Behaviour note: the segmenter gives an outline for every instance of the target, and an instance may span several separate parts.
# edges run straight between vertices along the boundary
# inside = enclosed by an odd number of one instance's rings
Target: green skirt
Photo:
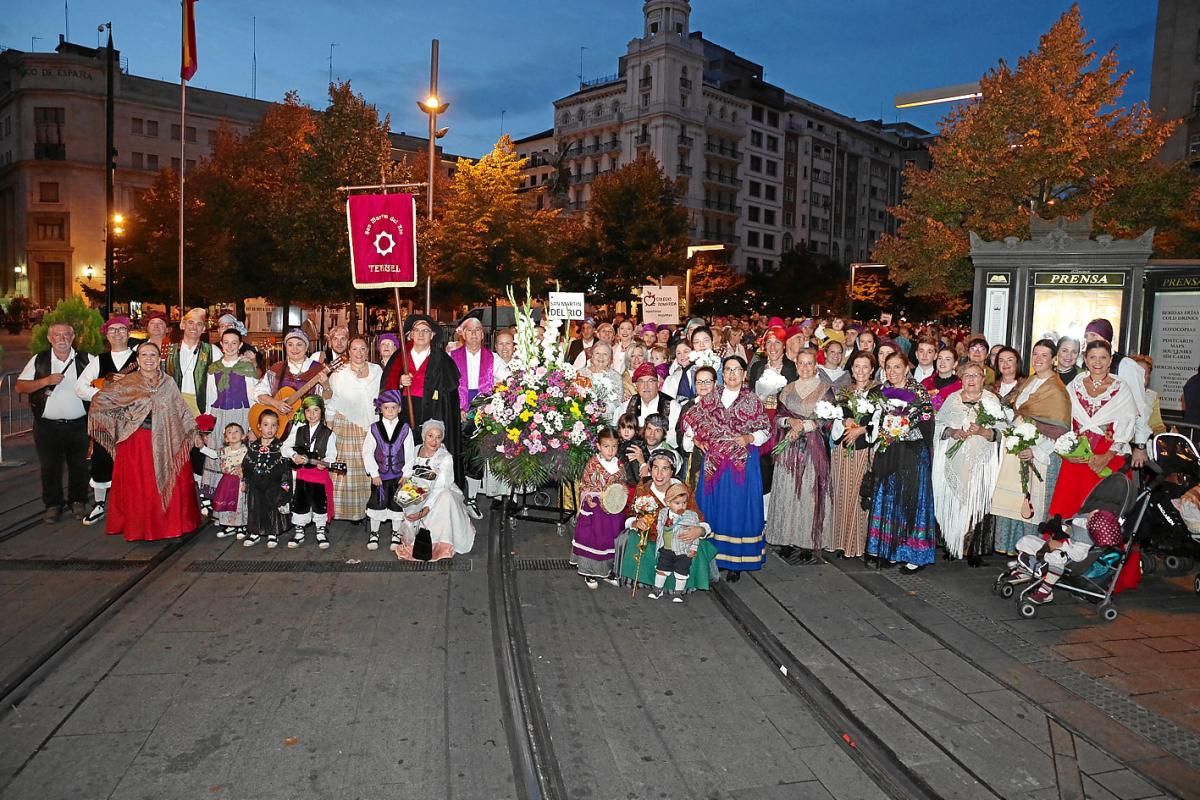
[[[639,534],[626,530],[619,535],[616,541],[615,563],[621,584],[628,586],[634,583],[653,588],[656,573],[657,543],[648,543],[639,560]],[[718,572],[715,565],[716,547],[709,539],[701,539],[698,544],[696,553],[693,558],[685,592],[708,589],[717,579]],[[663,588],[667,591],[674,591],[675,576],[669,574]]]

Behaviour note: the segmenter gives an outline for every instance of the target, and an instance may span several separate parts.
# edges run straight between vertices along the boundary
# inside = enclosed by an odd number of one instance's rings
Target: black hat
[[[437,340],[442,335],[442,329],[435,320],[426,314],[416,313],[406,317],[404,323],[404,332],[407,334],[411,332],[413,325],[417,322],[424,322],[431,328],[434,340]]]

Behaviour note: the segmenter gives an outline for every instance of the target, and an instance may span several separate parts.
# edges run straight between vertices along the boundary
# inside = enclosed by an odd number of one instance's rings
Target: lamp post
[[[429,115],[428,170],[427,205],[427,219],[432,222],[434,205],[434,185],[436,165],[436,139],[444,136],[448,129],[437,129],[437,117],[448,109],[449,103],[442,101],[438,94],[439,39],[433,39],[431,47],[431,66],[429,92],[426,98],[418,103],[420,109]]]
[[[113,243],[111,234],[115,233],[113,222],[118,215],[114,214],[115,155],[114,130],[114,80],[115,64],[112,31],[112,25],[109,21],[98,29],[107,29],[106,76],[106,109],[105,176],[106,211],[105,252],[105,317],[112,314]]]

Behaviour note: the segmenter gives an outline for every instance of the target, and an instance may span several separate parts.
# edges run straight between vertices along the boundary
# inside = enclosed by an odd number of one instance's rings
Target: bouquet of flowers
[[[532,314],[528,282],[525,303],[517,304],[510,286],[508,296],[514,308],[516,323],[515,350],[509,378],[495,387],[491,396],[475,409],[476,430],[473,438],[479,458],[484,459],[494,474],[514,486],[541,486],[551,482],[577,480],[596,448],[596,438],[605,410],[604,402],[596,396],[591,380],[581,375],[566,361],[560,332],[561,319],[544,320],[545,332],[539,336]]]
[[[923,409],[916,404],[917,396],[911,389],[887,386],[880,393],[881,397],[876,399],[881,417],[878,433],[877,446],[878,452],[882,452],[895,442],[911,438],[910,434],[918,423],[927,421],[932,418],[932,413],[927,409]]]
[[[1002,405],[991,396],[984,394],[979,402],[975,405],[974,416],[964,419],[962,430],[967,430],[974,424],[986,429],[991,429],[999,432],[1008,428],[1013,418],[1013,410]],[[961,448],[966,439],[960,439],[953,443],[947,452],[947,457],[952,458]]]
[[[1071,431],[1067,431],[1055,441],[1054,451],[1065,459],[1090,459],[1094,454],[1088,439]],[[1113,474],[1112,469],[1106,466],[1099,473],[1100,477],[1104,478]]]
[[[642,533],[640,546],[644,546],[647,541],[653,541],[656,536],[655,526],[659,509],[658,505],[655,499],[647,494],[634,498],[632,509],[636,517],[647,524],[647,530]]]
[[[850,412],[850,417],[856,425],[861,426],[874,414],[878,407],[865,392],[850,390],[843,400]]]
[[[397,490],[395,498],[396,502],[403,508],[407,509],[423,502],[427,494],[427,489],[406,479]]]
[[[1030,449],[1037,444],[1040,435],[1035,425],[1028,422],[1021,422],[1013,427],[1010,434],[1005,438],[1005,447],[1007,452],[1014,455],[1018,455]],[[1022,511],[1022,516],[1028,519],[1032,518],[1034,512],[1030,503],[1030,496],[1029,485],[1030,475],[1036,475],[1039,480],[1044,480],[1032,460],[1021,460],[1019,470],[1022,491],[1024,496],[1025,506]]]
[[[706,366],[713,368],[720,374],[720,358],[713,350],[692,350],[689,355],[689,360],[693,366],[699,367]]]
[[[778,393],[787,385],[787,379],[777,372],[765,370],[752,388],[755,393],[764,403],[769,399],[774,403]]]
[[[817,419],[824,420],[843,420],[843,412],[840,406],[827,401],[819,401],[814,408],[814,415]],[[799,440],[799,438],[791,439],[784,436],[772,450],[772,455],[777,457],[793,444]]]

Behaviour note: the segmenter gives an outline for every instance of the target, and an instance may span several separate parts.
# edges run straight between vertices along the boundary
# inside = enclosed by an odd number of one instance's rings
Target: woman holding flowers
[[[591,380],[592,390],[596,399],[604,404],[604,417],[607,424],[616,425],[617,420],[625,409],[622,374],[613,368],[613,347],[603,342],[597,342],[592,348],[590,357],[582,374]]]
[[[843,424],[834,423],[830,438],[834,441],[830,470],[832,525],[832,537],[826,549],[840,552],[844,558],[859,558],[864,554],[867,535],[868,512],[861,507],[860,492],[862,481],[870,463],[871,443],[870,426],[876,407],[871,395],[877,385],[873,380],[877,367],[873,354],[858,351],[852,358],[848,370],[853,382],[839,392],[837,398],[843,410]]]
[[[1111,344],[1101,339],[1088,343],[1084,357],[1084,370],[1067,387],[1072,409],[1071,431],[1076,437],[1075,446],[1065,454],[1048,513],[1068,518],[1075,515],[1090,492],[1099,482],[1102,476],[1120,468],[1128,454],[1138,412],[1132,393],[1142,388],[1129,385],[1109,371],[1112,360]]]
[[[724,386],[691,406],[686,413],[684,428],[704,454],[704,463],[698,480],[697,503],[714,531],[713,539],[717,549],[717,564],[730,581],[736,581],[742,571],[762,569],[764,559],[762,484],[759,463],[759,450],[769,437],[769,423],[761,402],[745,385],[746,363],[734,355],[725,359],[722,365]]]
[[[773,491],[764,533],[767,543],[781,547],[780,554],[789,559],[798,548],[805,564],[819,563],[818,551],[830,541],[832,526],[830,507],[830,456],[827,438],[834,419],[840,415],[840,409],[831,402],[834,398],[832,384],[824,372],[818,370],[815,350],[804,348],[796,355],[795,363],[799,378],[780,391],[774,425],[775,437],[779,443],[774,449],[776,491]]]
[[[399,560],[415,560],[414,547],[421,532],[428,531],[433,551],[428,560],[438,560],[469,552],[473,547],[475,531],[467,510],[463,493],[456,484],[454,459],[443,444],[447,427],[441,420],[431,419],[423,424],[420,432],[421,444],[417,447],[410,437],[405,436],[405,456],[402,474],[405,483],[419,488],[421,500],[406,507],[401,526],[402,543],[394,549]]]
[[[936,414],[932,467],[935,513],[949,558],[961,558],[968,549],[971,553],[970,565],[978,567],[982,526],[991,504],[999,463],[996,445],[1006,425],[1000,399],[993,393],[983,389],[985,371],[982,365],[972,362],[959,369],[963,387],[948,397]]]
[[[873,418],[877,449],[873,463],[874,488],[868,527],[867,555],[876,558],[879,563],[902,563],[907,571],[915,571],[933,562],[935,555],[935,524],[931,478],[931,448],[934,432],[933,410],[927,392],[909,376],[909,362],[901,352],[892,352],[884,365],[885,384],[877,397],[879,407]]]
[[[768,329],[764,335],[763,354],[750,365],[747,384],[762,402],[769,420],[773,426],[780,392],[787,385],[798,378],[795,362],[785,357],[786,330],[782,327],[777,326]],[[760,452],[760,467],[765,498],[769,498],[772,489],[774,467],[771,452],[774,442],[769,440]],[[769,502],[765,500],[765,508],[769,508]]]
[[[1069,429],[1071,420],[1071,403],[1066,388],[1059,379],[1054,363],[1058,345],[1051,339],[1041,339],[1033,346],[1031,357],[1032,374],[1015,390],[1015,424],[1011,435],[1006,439],[992,505],[995,527],[994,549],[1002,554],[1016,555],[1015,543],[1024,535],[1037,535],[1037,524],[1045,519],[1048,505],[1058,480],[1061,458],[1054,450],[1055,440]]]

